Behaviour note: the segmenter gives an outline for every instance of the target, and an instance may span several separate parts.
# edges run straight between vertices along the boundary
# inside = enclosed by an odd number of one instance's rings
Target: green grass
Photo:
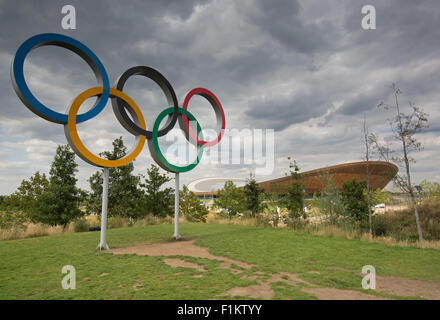
[[[233,225],[182,223],[181,234],[186,238],[197,238],[196,244],[209,248],[211,253],[256,265],[251,270],[243,269],[242,273],[234,274],[230,270],[218,268],[220,261],[182,256],[185,261],[201,264],[208,271],[204,272],[187,268],[173,268],[162,262],[162,257],[105,254],[94,250],[99,241],[99,232],[77,233],[0,242],[0,299],[196,299],[229,298],[221,294],[234,287],[257,284],[256,280],[242,279],[243,275],[250,275],[257,271],[267,273],[259,278],[268,278],[269,274],[283,271],[298,274],[300,278],[320,286],[362,291],[360,274],[363,265],[374,265],[378,275],[393,275],[412,279],[440,281],[440,250],[390,246],[366,242],[303,234],[286,230],[270,229]],[[110,247],[125,247],[138,243],[164,241],[169,239],[173,232],[173,225],[155,225],[153,226],[114,229],[108,230],[107,237]],[[271,283],[275,292],[274,299],[312,299],[316,298],[282,282]],[[76,269],[76,290],[65,290],[61,288],[61,281],[64,276],[61,272],[63,265],[73,265]],[[337,266],[354,272],[327,270],[328,266]],[[319,271],[321,274],[310,274],[310,270]],[[201,278],[192,277],[202,274]],[[137,290],[132,289],[135,283]],[[383,295],[375,292],[368,293]]]

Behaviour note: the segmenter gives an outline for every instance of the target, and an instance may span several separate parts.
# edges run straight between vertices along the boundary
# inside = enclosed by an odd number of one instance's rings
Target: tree
[[[371,176],[370,163],[369,164],[370,158],[370,150],[372,146],[372,141],[370,137],[369,131],[367,126],[366,119],[365,115],[364,114],[363,127],[363,137],[365,149],[364,152],[366,164],[366,185],[367,199],[368,211],[369,229],[369,233],[371,238],[373,237],[372,222],[372,199],[370,187],[370,180]]]
[[[194,193],[190,191],[186,185],[183,185],[182,191],[179,191],[179,210],[182,214],[188,221],[197,222],[206,222],[206,217],[209,213],[206,207],[200,203],[200,201]]]
[[[236,215],[237,213],[242,212],[247,209],[246,208],[245,195],[242,189],[236,187],[234,183],[230,180],[225,182],[223,189],[219,190],[217,193],[217,198],[214,203],[215,207],[223,209],[227,211],[229,217],[232,215]]]
[[[16,194],[12,194],[8,196],[2,196],[2,201],[0,204],[0,229],[4,229],[17,228],[25,229],[26,228],[24,224],[27,220],[27,216],[24,212],[20,210],[21,204],[19,199]]]
[[[34,205],[36,200],[40,195],[48,190],[49,185],[49,181],[44,173],[42,175],[38,170],[34,175],[29,178],[29,180],[23,179],[20,185],[17,189],[17,191],[12,195],[17,197],[19,208],[21,210],[25,213],[29,211]]]
[[[275,227],[277,227],[281,219],[281,212],[280,203],[281,203],[279,194],[281,190],[280,186],[277,184],[272,183],[270,186],[271,191],[270,195],[266,195],[265,198],[264,203],[262,204],[264,212],[269,214],[272,218],[274,228]]]
[[[423,243],[423,236],[415,194],[414,187],[411,180],[411,176],[410,163],[414,163],[415,159],[410,156],[411,152],[422,150],[422,144],[415,138],[415,134],[419,133],[423,128],[427,128],[427,114],[421,108],[410,102],[411,113],[407,114],[403,113],[400,108],[398,96],[403,92],[393,84],[392,87],[394,99],[394,104],[390,105],[383,102],[379,103],[377,107],[382,107],[387,110],[394,109],[396,114],[389,122],[395,139],[401,146],[399,154],[392,157],[392,161],[405,168],[405,174],[397,174],[394,178],[394,182],[401,190],[407,194],[410,201],[413,205],[418,233],[420,242]],[[376,144],[378,151],[387,156],[390,152],[388,148],[378,143],[378,139],[376,139]]]
[[[158,216],[162,216],[170,215],[174,212],[173,210],[174,200],[173,196],[174,196],[173,188],[163,188],[163,185],[172,179],[165,174],[161,174],[158,167],[154,165],[151,165],[150,169],[147,170],[147,174],[144,178],[144,183],[139,184],[144,192],[143,201],[148,213]]]
[[[0,227],[3,228],[19,227],[25,229],[24,224],[29,218],[28,214],[35,205],[36,199],[44,192],[48,190],[49,182],[45,174],[42,174],[38,171],[27,180],[23,179],[20,185],[14,193],[8,196],[5,196],[0,206]]]
[[[368,200],[364,192],[366,185],[365,181],[357,182],[355,178],[354,180],[344,182],[341,194],[346,209],[348,214],[348,217],[357,222],[361,223],[361,226],[367,222],[368,216],[367,217],[368,209]]]
[[[282,200],[284,206],[288,209],[290,218],[297,219],[301,217],[305,218],[304,203],[304,183],[300,182],[301,176],[299,167],[296,161],[294,160],[289,163],[290,176],[291,175],[293,181],[286,189],[285,195]],[[292,160],[289,156],[287,160]]]
[[[80,188],[78,188],[78,207],[80,207],[82,205],[87,204],[90,198],[90,193],[86,190],[84,190]]]
[[[58,145],[56,152],[49,174],[49,188],[36,197],[35,205],[31,207],[29,214],[31,221],[47,224],[52,226],[57,225],[62,225],[64,230],[71,221],[84,215],[78,207],[78,190],[76,187],[77,180],[75,176],[78,166],[75,161],[75,155],[68,145]]]
[[[333,178],[330,174],[328,170],[325,170],[318,178],[322,186],[320,196],[314,200],[314,204],[319,208],[320,212],[326,216],[330,223],[335,224],[339,222],[340,218],[346,216],[346,208],[341,194],[333,182]]]
[[[140,177],[133,174],[134,166],[132,162],[124,166],[115,168],[109,168],[108,212],[108,216],[118,216],[127,217],[131,219],[136,219],[144,215],[140,208],[141,191],[138,188]],[[88,206],[88,210],[96,214],[101,214],[102,196],[103,172],[98,171],[89,178],[90,187],[92,191],[90,196],[90,200]],[[100,153],[100,156],[104,157],[109,160],[115,160],[123,157],[128,153],[121,136],[112,142],[113,150]]]
[[[386,191],[379,188],[376,189],[376,190],[372,192],[371,204],[374,205],[381,204],[381,203],[385,204],[389,204],[391,202],[391,198],[389,192]]]
[[[265,192],[260,188],[259,188],[254,176],[251,173],[250,176],[243,190],[244,190],[245,198],[246,205],[248,210],[250,210],[253,217],[255,217],[259,210],[260,212],[262,199],[261,194]]]
[[[433,183],[428,181],[425,178],[420,184],[424,197],[429,200],[440,200],[440,184],[436,182]]]

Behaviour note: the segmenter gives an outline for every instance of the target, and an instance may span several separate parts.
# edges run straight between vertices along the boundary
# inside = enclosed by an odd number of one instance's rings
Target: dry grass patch
[[[202,272],[206,272],[206,269],[202,266],[195,263],[187,262],[183,260],[176,258],[168,258],[162,260],[164,263],[172,267],[177,267],[192,268]]]

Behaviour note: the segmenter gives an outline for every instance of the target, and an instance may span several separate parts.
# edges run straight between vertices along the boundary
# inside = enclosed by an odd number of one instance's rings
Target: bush
[[[147,225],[156,225],[161,223],[160,218],[157,216],[151,215],[153,214],[149,214],[143,219],[146,226]]]
[[[113,216],[107,218],[107,227],[108,229],[119,228],[128,226],[127,219],[124,218],[120,216]]]
[[[294,230],[298,230],[296,231],[302,230],[306,228],[308,224],[308,222],[306,219],[296,218],[290,215],[284,218],[284,223],[286,224],[287,228]]]
[[[368,227],[368,200],[366,195],[364,192],[366,186],[365,182],[357,182],[355,178],[354,180],[343,182],[343,189],[341,194],[346,210],[349,220],[353,220],[361,223],[360,225],[364,227],[367,225]]]
[[[276,227],[277,221],[274,220],[273,216],[265,214],[260,214],[255,217],[255,225],[261,227],[267,227],[271,228]]]
[[[244,191],[240,188],[236,187],[234,183],[230,180],[225,182],[223,189],[217,191],[217,198],[214,203],[214,207],[219,209],[223,211],[224,210],[228,211],[229,216],[237,215],[238,213],[242,213],[246,211],[246,204],[245,195]]]
[[[331,224],[337,224],[343,218],[347,216],[347,209],[344,203],[343,198],[341,194],[329,176],[323,175],[323,177],[320,177],[321,184],[324,186],[319,197],[314,197],[313,204],[317,209],[318,207],[319,212],[325,216],[325,220]]]
[[[182,191],[179,191],[180,196],[179,207],[179,211],[186,220],[190,222],[201,222],[206,223],[206,218],[208,214],[208,210],[205,206],[200,203],[200,201],[193,192],[190,191],[186,185],[183,185]]]
[[[387,212],[384,214],[373,216],[373,232],[375,236],[388,236],[398,240],[418,241],[418,234],[413,210],[411,207],[401,211],[391,212]],[[419,205],[419,212],[423,234],[426,240],[440,240],[440,201],[426,201]]]
[[[22,213],[17,211],[1,211],[1,208],[0,210],[0,229],[17,229],[25,230],[26,228],[25,224],[26,220],[26,216]]]
[[[85,218],[82,218],[75,220],[73,224],[74,232],[84,232],[88,231],[90,226]]]

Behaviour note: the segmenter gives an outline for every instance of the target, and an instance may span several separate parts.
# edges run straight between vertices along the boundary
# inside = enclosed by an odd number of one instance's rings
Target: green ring
[[[148,144],[151,154],[153,158],[159,166],[166,170],[170,172],[176,173],[185,172],[189,171],[196,167],[200,161],[205,147],[197,145],[198,153],[196,160],[192,163],[186,166],[177,166],[172,164],[166,160],[160,149],[158,141],[158,132],[160,124],[164,117],[174,112],[174,108],[170,107],[161,112],[155,121],[152,131],[152,139],[148,140]],[[203,140],[203,135],[201,131],[201,127],[195,117],[188,111],[184,109],[179,107],[178,109],[179,117],[183,115],[187,116],[190,121],[196,122],[197,126],[197,130],[199,134],[201,139]]]

